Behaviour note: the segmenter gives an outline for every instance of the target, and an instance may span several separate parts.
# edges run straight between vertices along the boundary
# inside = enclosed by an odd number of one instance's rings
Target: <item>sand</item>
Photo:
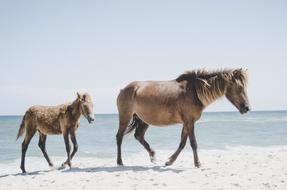
[[[27,162],[26,169],[29,173],[25,175],[20,174],[19,164],[20,160],[7,164],[0,164],[0,190],[17,189],[27,189],[31,190],[36,189],[58,189],[78,189],[109,189],[125,190],[134,189],[150,190],[153,189],[172,189],[215,190],[250,189],[255,190],[274,189],[287,190],[287,146],[262,148],[254,147],[235,147],[224,150],[199,150],[199,156],[202,164],[202,168],[195,168],[193,164],[192,151],[187,148],[181,154],[173,166],[163,167],[164,163],[174,151],[157,151],[157,162],[154,164],[150,163],[147,153],[143,151],[131,156],[126,156],[123,152],[123,159],[125,166],[121,167],[115,166],[115,159],[91,158],[83,158],[75,157],[72,169],[59,170],[55,168],[49,168],[43,158],[35,158],[27,157]],[[64,158],[52,158],[55,164],[59,166]]]

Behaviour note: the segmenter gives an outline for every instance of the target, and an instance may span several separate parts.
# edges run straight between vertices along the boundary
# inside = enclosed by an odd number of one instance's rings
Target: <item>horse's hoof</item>
[[[156,157],[155,156],[151,156],[150,159],[150,160],[152,163],[156,163]]]
[[[155,164],[156,162],[156,158],[152,157],[153,158],[150,158],[151,163]]]
[[[173,164],[173,162],[169,160],[169,162],[168,160],[165,164],[165,166],[169,166]]]

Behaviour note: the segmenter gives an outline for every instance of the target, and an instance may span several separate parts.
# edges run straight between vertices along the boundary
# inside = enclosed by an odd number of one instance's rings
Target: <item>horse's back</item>
[[[131,83],[121,91],[118,100],[118,107],[120,107],[119,112],[128,110],[129,113],[135,113],[143,120],[148,124],[159,125],[167,125],[181,122],[181,120],[178,108],[178,102],[183,94],[185,90],[183,86],[179,83],[175,81],[140,81],[136,82]]]

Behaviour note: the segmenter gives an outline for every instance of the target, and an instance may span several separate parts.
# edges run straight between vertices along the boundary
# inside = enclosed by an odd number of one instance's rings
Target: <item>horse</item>
[[[209,71],[203,69],[185,72],[173,80],[167,81],[134,81],[121,90],[117,98],[117,104],[119,115],[119,127],[116,135],[117,147],[117,165],[123,165],[121,153],[121,146],[124,135],[130,133],[135,129],[135,137],[143,146],[148,152],[152,163],[155,159],[155,152],[146,141],[144,138],[145,133],[150,125],[159,126],[163,127],[179,123],[183,124],[180,143],[176,151],[169,158],[165,165],[168,166],[173,164],[184,147],[185,147],[188,136],[193,151],[194,163],[195,167],[201,167],[197,152],[197,143],[194,131],[196,121],[200,119],[203,111],[206,107],[219,98],[224,96],[238,109],[241,114],[247,113],[250,109],[249,102],[247,95],[247,85],[248,79],[247,70],[239,69],[228,69]]]
[[[33,106],[29,108],[26,112],[24,116],[17,135],[16,140],[26,131],[26,135],[22,144],[22,150],[21,163],[20,167],[23,173],[26,173],[25,166],[25,157],[27,149],[31,139],[38,130],[39,134],[39,140],[38,144],[49,166],[53,167],[53,164],[50,159],[46,151],[46,141],[47,135],[51,135],[55,134],[58,135],[63,134],[67,155],[67,159],[62,165],[63,169],[67,164],[71,169],[71,161],[78,149],[78,146],[75,133],[79,125],[79,121],[81,114],[87,119],[90,124],[96,119],[93,112],[93,106],[92,97],[87,93],[81,94],[77,92],[77,98],[72,102],[67,103],[56,106]],[[70,154],[71,149],[69,140],[69,136],[73,144],[73,152]]]

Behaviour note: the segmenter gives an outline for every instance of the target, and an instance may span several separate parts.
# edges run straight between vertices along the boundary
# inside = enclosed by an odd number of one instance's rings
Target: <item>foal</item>
[[[17,136],[17,140],[25,131],[26,133],[25,138],[22,144],[21,169],[23,173],[26,173],[25,166],[25,155],[30,141],[36,132],[37,130],[39,133],[39,142],[38,144],[43,154],[49,165],[49,166],[53,166],[53,165],[46,151],[46,139],[47,135],[59,134],[63,134],[67,155],[67,159],[62,165],[64,168],[66,164],[71,168],[71,161],[73,157],[77,151],[78,147],[75,131],[79,126],[79,121],[81,114],[87,119],[89,123],[92,123],[95,119],[93,111],[93,104],[91,96],[87,93],[81,94],[77,93],[77,99],[70,103],[63,104],[56,106],[33,106],[29,108],[26,112],[24,116],[20,127]],[[69,136],[73,144],[73,151],[70,155],[71,148],[70,147]]]

